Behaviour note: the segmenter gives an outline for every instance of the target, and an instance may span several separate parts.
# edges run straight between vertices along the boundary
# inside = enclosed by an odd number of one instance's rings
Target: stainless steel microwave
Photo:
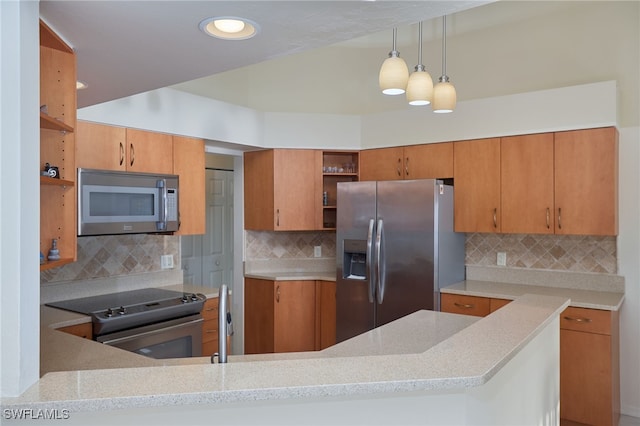
[[[179,192],[177,175],[155,174],[99,170],[78,168],[78,236],[170,232],[177,231],[179,227],[179,219],[178,202]]]

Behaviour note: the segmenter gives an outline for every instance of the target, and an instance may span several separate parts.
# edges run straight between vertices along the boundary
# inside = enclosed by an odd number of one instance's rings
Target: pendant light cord
[[[442,68],[443,74],[442,72],[443,81],[446,81],[446,76],[447,78],[446,71],[446,16],[447,15],[443,16],[443,26],[442,57]]]
[[[419,54],[418,63],[419,65],[423,65],[422,46],[422,21],[420,21],[419,24],[418,28],[419,34]]]

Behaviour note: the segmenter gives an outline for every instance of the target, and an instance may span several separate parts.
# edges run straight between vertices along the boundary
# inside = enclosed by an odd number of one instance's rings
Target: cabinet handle
[[[402,158],[398,158],[397,172],[398,176],[402,176]]]
[[[277,209],[276,212],[276,226],[278,227],[280,226],[279,219],[279,209]]]
[[[546,226],[548,230],[550,227],[550,210],[548,207],[546,210]]]
[[[405,161],[405,170],[406,176],[409,176],[409,157],[407,157]]]
[[[133,166],[135,159],[135,154],[134,145],[132,144],[130,144],[130,166]]]
[[[561,216],[561,209],[559,206],[558,211],[558,229],[562,229]]]
[[[205,308],[205,311],[209,312],[219,309],[217,308],[212,307],[208,308]]]
[[[280,288],[279,284],[276,288],[276,302],[279,303],[280,299]]]
[[[464,304],[456,302],[454,302],[454,305],[457,307],[467,309],[471,309],[475,307],[475,305],[471,304]]]
[[[206,329],[205,332],[206,333],[210,334],[217,333],[218,333],[218,330],[216,329]]]
[[[122,166],[124,162],[124,147],[122,142],[119,143],[120,153],[120,158],[119,165]]]
[[[494,208],[493,213],[493,222],[494,228],[497,228],[497,208]]]
[[[572,321],[580,323],[590,323],[593,321],[589,318],[576,318],[565,316],[564,315],[564,319],[568,321]]]

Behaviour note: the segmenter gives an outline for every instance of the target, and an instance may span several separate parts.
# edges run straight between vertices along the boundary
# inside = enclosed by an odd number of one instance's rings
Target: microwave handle
[[[166,230],[167,226],[168,206],[168,194],[167,190],[166,179],[161,179],[157,181],[157,187],[160,191],[160,206],[159,211],[160,215],[159,220],[156,224],[157,231],[162,231]]]

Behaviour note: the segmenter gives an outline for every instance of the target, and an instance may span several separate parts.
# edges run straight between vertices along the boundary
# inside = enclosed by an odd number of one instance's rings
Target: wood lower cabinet
[[[315,281],[277,281],[245,278],[245,354],[284,352],[311,351],[315,349],[316,341],[315,333],[316,329],[316,288]]]
[[[211,298],[206,300],[203,308],[201,312],[204,322],[203,321],[202,342],[202,356],[210,356],[213,354],[218,352],[219,336],[218,317],[219,313],[218,306],[218,298]],[[228,348],[228,353],[231,351]]]
[[[381,180],[424,179],[449,178],[454,177],[453,166],[453,142],[415,145],[410,146],[374,149],[361,151],[360,156],[361,169],[360,180],[366,181]]]
[[[332,281],[276,281],[245,278],[245,353],[250,354],[322,350],[336,343],[336,283]]]
[[[56,330],[71,334],[80,337],[91,340],[93,339],[92,330],[92,322],[87,322],[89,323],[85,323],[74,325],[57,328]]]
[[[560,314],[560,416],[562,420],[595,426],[614,426],[618,424],[620,413],[619,330],[619,313],[614,311],[569,307]],[[446,312],[483,316],[498,309],[508,303],[509,300],[441,293],[441,311]]]
[[[454,201],[454,228],[456,232],[480,232],[493,233],[500,232],[501,219],[500,166],[500,138],[484,139],[454,142],[454,178],[455,182]]]
[[[618,312],[569,307],[562,314],[560,320],[560,418],[589,425],[614,426],[618,424],[620,412],[619,379],[619,347]]]
[[[332,345],[336,344],[336,281],[316,281],[316,336],[315,350],[322,350]]]
[[[314,150],[282,149],[244,152],[244,217],[245,229],[250,230],[290,231],[313,230],[318,228],[316,214],[320,209],[322,201],[317,195],[315,180],[321,174]]]

